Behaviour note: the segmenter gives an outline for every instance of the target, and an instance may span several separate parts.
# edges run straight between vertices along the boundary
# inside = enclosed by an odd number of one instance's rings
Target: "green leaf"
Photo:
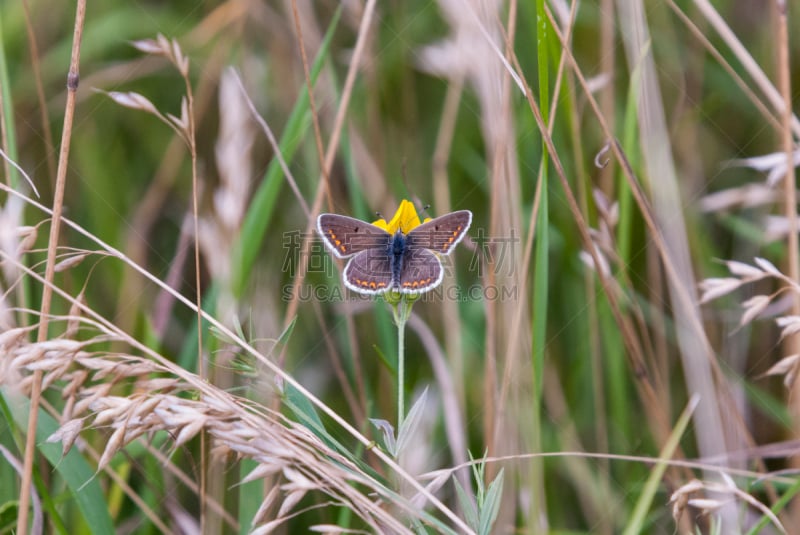
[[[477,508],[475,503],[463,488],[457,478],[453,477],[454,482],[459,503],[464,513],[467,524],[474,529],[477,530],[479,525],[478,514]]]
[[[673,430],[659,455],[659,461],[653,468],[624,531],[624,535],[633,535],[643,532],[645,518],[654,498],[667,466],[666,460],[671,458],[678,446],[681,437],[689,424],[691,416],[699,401],[699,397],[696,393],[690,400],[677,422]]]
[[[59,428],[58,423],[48,414],[43,409],[39,409],[38,422],[36,433],[38,451],[43,454],[56,471],[64,480],[70,493],[75,500],[91,533],[106,534],[115,532],[114,526],[106,505],[106,500],[94,471],[74,447],[62,457],[62,449],[60,444],[44,442]],[[11,394],[6,387],[1,387],[0,393],[18,426],[23,427],[27,425],[30,402],[28,398]]]
[[[399,428],[397,435],[396,456],[401,455],[408,446],[412,439],[421,420],[425,403],[426,402],[428,389],[427,386],[420,396],[411,408]]]
[[[478,533],[482,535],[489,535],[498,514],[503,490],[503,480],[504,472],[502,468],[497,476],[492,482],[489,487],[485,497],[485,501],[481,504],[480,519],[480,524],[478,527]]]
[[[0,535],[4,535],[12,533],[15,529],[18,515],[18,509],[19,503],[15,500],[6,502],[0,506]]]
[[[246,282],[255,262],[259,247],[262,243],[284,182],[283,171],[276,156],[269,164],[265,177],[259,188],[255,193],[242,226],[242,233],[231,251],[233,271],[230,282],[235,297],[241,297],[246,287]],[[302,91],[292,111],[279,143],[281,153],[288,164],[309,128],[311,121],[308,91]],[[334,15],[312,66],[310,74],[312,87],[328,57],[330,44],[341,14],[340,5]]]
[[[394,429],[390,422],[384,419],[370,418],[369,421],[381,432],[383,439],[384,447],[392,457],[396,458],[398,453],[397,443],[394,436]]]
[[[300,422],[311,430],[316,436],[327,441],[330,437],[325,429],[325,427],[314,406],[306,396],[289,383],[284,383],[284,401],[286,404],[298,418]]]

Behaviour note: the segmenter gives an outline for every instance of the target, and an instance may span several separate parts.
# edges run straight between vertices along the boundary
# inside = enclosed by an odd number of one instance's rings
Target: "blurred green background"
[[[570,23],[570,4],[562,2],[378,1],[367,31],[359,27],[369,4],[358,2],[107,2],[90,2],[86,14],[64,207],[64,214],[194,301],[191,153],[173,130],[151,114],[121,106],[103,92],[136,92],[162,112],[179,116],[186,87],[178,71],[163,57],[141,53],[130,43],[163,35],[178,42],[189,60],[196,132],[202,292],[207,310],[242,333],[356,428],[378,440],[366,418],[394,419],[397,344],[387,304],[351,295],[339,283],[341,267],[314,238],[310,251],[300,248],[311,222],[277,162],[273,148],[237,90],[220,91],[231,66],[276,138],[305,204],[357,218],[391,217],[402,198],[412,200],[429,217],[464,208],[475,214],[469,237],[451,257],[442,293],[414,305],[417,321],[406,334],[406,390],[409,400],[428,385],[432,391],[414,470],[425,472],[457,464],[468,457],[464,449],[455,457],[443,396],[459,407],[461,441],[473,456],[511,456],[487,465],[487,484],[504,467],[503,499],[494,533],[617,533],[632,525],[647,533],[675,533],[668,496],[702,471],[670,469],[653,495],[645,487],[651,464],[581,456],[578,452],[656,457],[692,392],[687,356],[675,328],[674,285],[627,180],[585,92],[546,14],[550,11],[571,35],[570,52],[652,205],[662,183],[673,184],[680,197],[669,199],[695,279],[682,281],[692,292],[705,277],[728,276],[721,259],[768,258],[781,268],[787,260],[784,240],[767,236],[768,215],[783,213],[781,190],[764,187],[764,174],[731,161],[781,151],[780,115],[742,59],[745,53],[775,84],[780,46],[774,3],[722,1],[712,6],[745,52],[735,52],[712,23],[705,2],[643,2],[649,39],[632,66],[624,42],[641,27],[620,1],[580,2]],[[5,0],[0,5],[4,149],[33,179],[45,205],[52,204],[76,4]],[[697,327],[711,344],[718,381],[700,396],[722,414],[721,449],[751,451],[731,467],[760,470],[754,448],[795,435],[782,378],[761,375],[785,354],[773,321],[759,320],[738,330],[742,300],[777,288],[761,282],[701,309]],[[116,260],[94,258],[58,275],[55,282],[132,335],[192,371],[197,371],[196,315]],[[269,373],[253,378],[236,367],[235,351],[206,331],[209,381],[268,405],[274,393]],[[641,83],[645,63],[653,66],[656,108],[661,107],[675,179],[650,173]],[[587,228],[609,262],[620,314],[634,328],[628,342],[596,276],[580,258]],[[144,451],[131,448],[123,476],[158,511],[161,469]],[[72,533],[90,531],[56,476],[48,488],[63,518],[47,527]],[[108,492],[114,523],[119,533],[155,533],[129,500]],[[364,527],[325,508],[316,510],[312,496],[301,503],[309,509],[279,528],[290,534],[322,522]],[[571,193],[565,192],[528,100],[509,73],[518,74],[552,126],[552,141]],[[745,476],[736,485],[767,505],[796,491],[779,484],[770,491]],[[726,520],[691,509],[677,529],[712,531]],[[675,457],[700,458],[703,429],[688,427]],[[790,32],[788,72],[794,89],[800,82],[797,37]],[[296,12],[315,89],[312,113],[293,8]],[[197,443],[177,452],[174,464],[197,474]],[[234,515],[241,498],[231,469],[221,500]],[[747,532],[762,515],[738,500],[739,532]],[[6,466],[2,473],[2,502],[17,498],[18,480]],[[336,136],[333,165],[324,172],[313,122],[317,121],[323,153]],[[359,36],[365,40],[351,92],[345,86]],[[61,246],[95,249],[94,243],[66,229]],[[453,390],[448,393],[430,360],[438,348]],[[196,500],[186,488],[172,488],[172,497],[196,512]],[[9,420],[0,429],[1,443],[13,450],[17,431]],[[707,195],[727,190],[733,202],[708,210]],[[14,305],[37,308],[42,288],[28,279],[28,302]],[[604,219],[594,191],[618,206]],[[458,510],[456,491],[446,485],[440,498]],[[25,224],[42,223],[43,213],[28,207]],[[576,452],[562,457],[534,459],[526,453]],[[348,444],[353,439],[326,419],[331,433]],[[631,342],[641,345],[642,368],[631,355]],[[780,458],[767,464],[772,471],[793,465]],[[583,220],[570,209],[569,195],[576,198]],[[343,123],[336,122],[345,94],[348,98]],[[639,520],[634,508],[643,501],[648,515]],[[29,266],[45,258],[39,251],[28,256]],[[70,305],[56,300],[54,312],[65,313]],[[771,202],[748,205],[758,192]],[[37,247],[46,248],[46,231],[40,230]],[[16,174],[3,179],[21,191]],[[452,300],[456,287],[472,295]],[[790,5],[789,27],[798,26]],[[58,407],[58,391],[46,395]]]

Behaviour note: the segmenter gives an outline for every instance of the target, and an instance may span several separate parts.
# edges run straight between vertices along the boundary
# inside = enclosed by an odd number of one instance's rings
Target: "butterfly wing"
[[[424,293],[438,286],[443,280],[444,272],[442,264],[438,257],[432,252],[424,248],[420,248],[410,247],[404,253],[404,259],[398,282],[398,290],[402,293]]]
[[[317,229],[325,244],[332,254],[339,258],[346,258],[362,251],[379,248],[384,253],[388,246],[391,235],[382,229],[360,220],[342,215],[323,213],[317,218]]]
[[[407,236],[408,243],[412,249],[419,247],[429,249],[439,254],[448,255],[458,243],[462,240],[470,226],[472,219],[472,213],[467,210],[461,210],[440,216],[413,229]]]
[[[344,283],[350,289],[356,292],[366,294],[376,294],[385,292],[392,287],[393,280],[389,254],[385,249],[372,248],[358,252],[348,263],[343,274]]]

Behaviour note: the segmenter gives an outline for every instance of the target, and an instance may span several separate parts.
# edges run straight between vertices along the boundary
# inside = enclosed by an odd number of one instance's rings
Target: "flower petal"
[[[391,220],[387,223],[385,219],[379,219],[373,222],[372,224],[392,234],[396,233],[399,230],[406,234],[421,224],[420,219],[413,204],[404,198]]]

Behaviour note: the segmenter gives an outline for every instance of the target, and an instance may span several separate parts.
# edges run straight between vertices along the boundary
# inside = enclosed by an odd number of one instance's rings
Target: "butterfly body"
[[[406,243],[406,237],[402,232],[398,231],[392,236],[390,244],[387,251],[390,259],[390,269],[392,276],[393,286],[397,285],[401,275],[405,258],[405,253],[407,248]]]
[[[317,221],[317,228],[326,246],[336,257],[350,259],[344,271],[343,278],[345,285],[353,291],[368,294],[377,294],[392,290],[402,293],[414,294],[428,291],[439,285],[443,279],[444,270],[438,255],[448,255],[465,235],[471,223],[472,215],[468,210],[462,210],[441,216],[416,227],[405,233],[400,229],[393,234],[364,221],[336,214],[321,214]]]

